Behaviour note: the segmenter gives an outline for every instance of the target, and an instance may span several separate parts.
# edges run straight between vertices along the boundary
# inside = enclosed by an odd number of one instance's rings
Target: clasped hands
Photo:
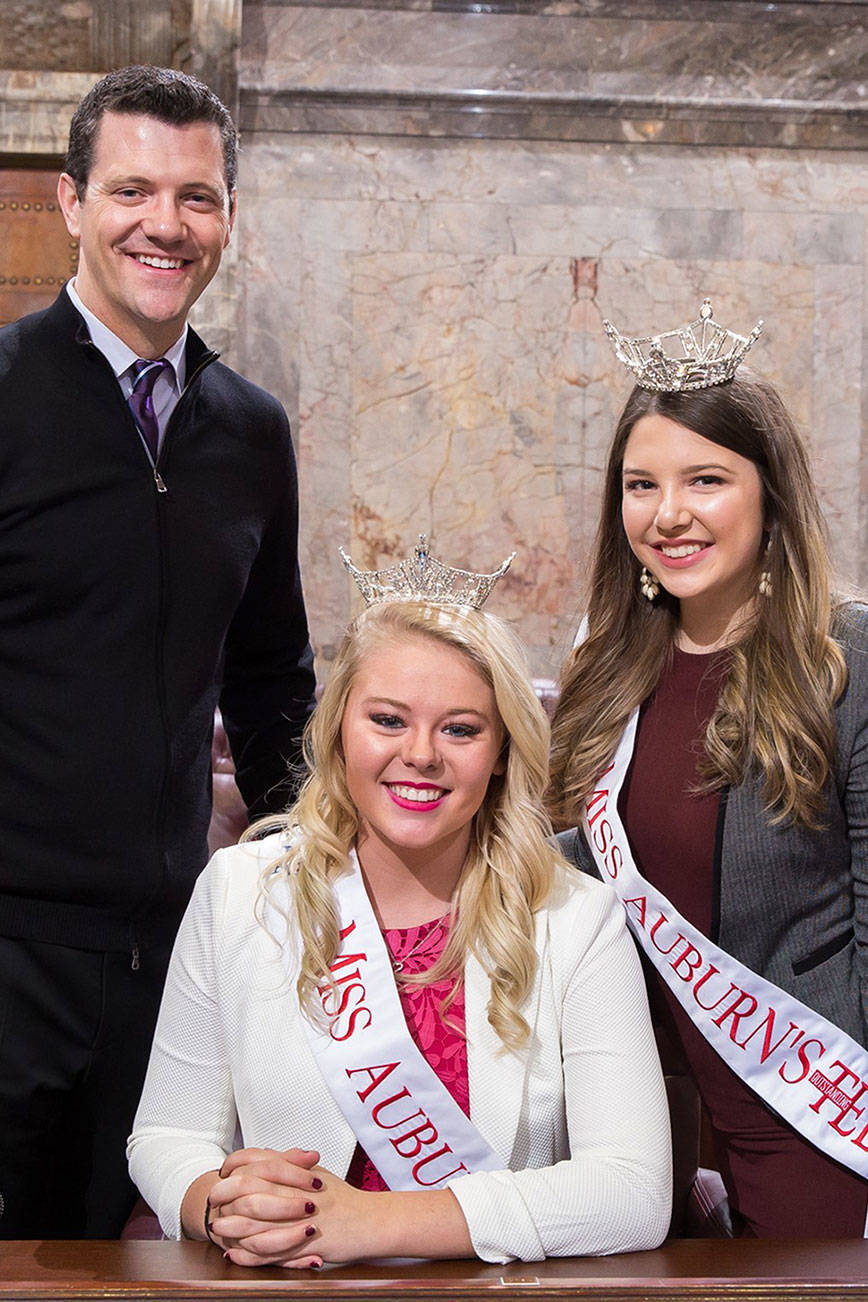
[[[373,1196],[359,1191],[319,1165],[319,1153],[311,1150],[246,1148],[231,1153],[222,1164],[217,1182],[210,1188],[208,1221],[211,1235],[233,1263],[244,1266],[275,1265],[294,1268],[319,1267],[326,1261],[348,1261],[375,1254],[371,1237],[374,1225]]]

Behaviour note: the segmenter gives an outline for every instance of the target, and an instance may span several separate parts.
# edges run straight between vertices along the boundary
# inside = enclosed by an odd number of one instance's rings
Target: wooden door
[[[0,168],[0,325],[13,321],[27,313],[49,305],[54,299],[65,281],[76,272],[78,245],[67,232],[56,198],[58,170]]]

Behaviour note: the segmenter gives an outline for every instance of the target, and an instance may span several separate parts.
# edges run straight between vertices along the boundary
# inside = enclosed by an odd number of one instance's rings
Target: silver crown
[[[761,332],[764,323],[760,319],[747,336],[740,335],[714,323],[711,301],[707,298],[703,300],[697,320],[671,330],[650,337],[632,338],[623,336],[608,319],[602,324],[619,360],[633,372],[640,387],[657,392],[674,392],[703,389],[731,380],[744,357]]]
[[[426,535],[421,534],[412,556],[394,566],[380,570],[364,571],[358,569],[343,550],[339,548],[343,562],[355,581],[367,606],[385,602],[412,600],[443,606],[461,606],[481,609],[498,580],[506,573],[516,553],[512,553],[493,574],[480,574],[448,566],[430,554]]]

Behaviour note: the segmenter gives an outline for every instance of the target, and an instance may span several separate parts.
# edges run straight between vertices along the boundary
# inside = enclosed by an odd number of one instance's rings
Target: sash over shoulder
[[[404,1018],[387,949],[368,898],[355,852],[351,852],[348,868],[335,882],[342,946],[331,967],[334,985],[324,984],[319,991],[326,1020],[320,1024],[302,1017],[306,1036],[325,1084],[361,1145],[391,1190],[444,1188],[452,1178],[476,1171],[502,1169],[504,1165],[450,1094],[413,1041]],[[287,964],[295,963],[286,946]]]
[[[602,879],[613,887],[625,908],[628,925],[650,961],[711,1047],[761,1099],[815,1147],[863,1177],[868,1178],[868,1052],[840,1028],[740,962],[698,931],[639,873],[618,810],[618,798],[633,752],[639,711],[631,716],[610,767],[601,775],[587,805],[585,834]]]

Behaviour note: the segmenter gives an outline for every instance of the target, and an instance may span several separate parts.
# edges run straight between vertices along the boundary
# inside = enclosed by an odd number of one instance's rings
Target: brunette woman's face
[[[734,616],[754,599],[764,546],[763,489],[759,471],[752,461],[711,441],[657,412],[640,418],[629,435],[623,459],[622,520],[629,544],[640,563],[653,573],[663,587],[681,602],[682,615],[691,607],[713,611],[718,618]]]
[[[454,855],[459,870],[466,856],[473,819],[484,800],[491,776],[505,770],[502,753],[504,733],[492,690],[467,656],[457,649],[424,635],[404,634],[370,652],[362,661],[347,699],[341,729],[347,788],[359,815],[359,848],[374,854],[378,846],[401,858],[422,851],[429,855]]]

